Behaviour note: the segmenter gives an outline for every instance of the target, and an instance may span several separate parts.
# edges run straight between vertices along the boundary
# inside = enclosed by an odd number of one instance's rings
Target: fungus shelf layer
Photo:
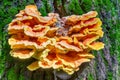
[[[24,10],[22,10],[17,14],[15,20],[14,18],[10,24],[9,23],[8,31],[11,36],[8,41],[10,45],[12,50],[10,52],[11,56],[21,59],[34,58],[37,60],[26,67],[31,71],[37,70],[40,67],[45,69],[47,68],[60,69],[68,73],[69,74],[73,74],[74,72],[79,70],[79,67],[82,63],[87,62],[94,58],[94,57],[95,56],[90,53],[91,50],[99,50],[103,48],[104,48],[104,44],[101,42],[95,40],[97,40],[102,37],[103,37],[103,32],[101,27],[102,23],[100,19],[95,17],[97,16],[97,11],[91,11],[85,14],[81,15],[74,15],[68,16],[61,18],[60,19],[59,14],[55,13],[49,13],[48,16],[43,17],[39,11],[38,11],[36,6],[34,5],[27,5]]]

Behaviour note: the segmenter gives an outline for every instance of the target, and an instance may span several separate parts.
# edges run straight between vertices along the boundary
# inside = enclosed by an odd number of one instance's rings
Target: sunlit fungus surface
[[[99,50],[105,47],[103,43],[98,41],[99,38],[103,37],[103,32],[101,27],[102,23],[100,19],[96,17],[98,13],[95,11],[91,11],[85,14],[81,15],[73,15],[60,18],[58,13],[49,13],[48,16],[41,16],[41,13],[36,9],[38,8],[34,5],[29,5],[25,7],[25,9],[20,11],[12,21],[9,25],[8,30],[9,35],[11,36],[8,41],[11,48],[10,55],[16,58],[22,59],[35,58],[33,59],[37,60],[26,67],[31,71],[37,70],[38,68],[49,69],[47,68],[52,68],[58,70],[62,70],[69,74],[73,74],[74,72],[79,70],[79,67],[82,63],[89,62],[94,58],[94,55],[89,52],[92,50]]]

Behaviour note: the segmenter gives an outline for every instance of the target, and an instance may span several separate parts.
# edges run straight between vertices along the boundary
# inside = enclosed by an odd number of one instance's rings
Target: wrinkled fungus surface
[[[68,73],[69,74],[73,74],[74,72],[79,70],[79,66],[83,63],[88,62],[95,57],[89,52],[92,50],[99,50],[103,48],[104,48],[104,44],[101,42],[95,40],[97,40],[102,37],[103,37],[103,32],[101,27],[102,23],[100,19],[95,17],[99,14],[95,11],[91,11],[85,14],[81,15],[73,15],[61,18],[59,16],[57,13],[49,13],[48,16],[43,17],[39,11],[38,11],[36,6],[34,5],[27,5],[24,10],[22,10],[17,14],[15,20],[14,18],[10,24],[9,23],[8,31],[11,36],[8,41],[10,45],[12,50],[10,52],[11,56],[22,59],[32,58],[31,57],[36,59],[37,60],[26,67],[31,71],[33,71],[41,67],[42,68],[50,68],[62,70]]]

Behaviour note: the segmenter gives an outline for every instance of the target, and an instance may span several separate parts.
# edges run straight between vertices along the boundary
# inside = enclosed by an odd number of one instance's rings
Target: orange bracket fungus
[[[104,44],[101,42],[95,40],[97,40],[102,37],[103,37],[103,32],[101,27],[102,23],[100,19],[95,17],[99,14],[95,11],[91,11],[85,14],[81,15],[73,15],[61,18],[59,16],[57,13],[49,13],[48,16],[43,17],[39,11],[38,11],[36,6],[34,5],[27,5],[24,10],[22,10],[17,14],[15,19],[13,19],[8,28],[8,32],[11,36],[8,41],[11,48],[10,55],[16,58],[23,59],[33,58],[37,60],[26,67],[31,71],[37,70],[39,68],[48,69],[46,68],[51,68],[59,70],[62,70],[69,74],[73,74],[74,72],[79,70],[79,66],[83,63],[88,62],[95,57],[94,56],[94,55],[89,52],[92,50],[99,50],[103,48],[104,48]]]

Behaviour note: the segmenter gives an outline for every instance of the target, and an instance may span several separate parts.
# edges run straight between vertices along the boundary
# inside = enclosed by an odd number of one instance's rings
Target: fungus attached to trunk
[[[40,12],[38,11],[36,6],[34,5],[29,5],[25,7],[25,10],[21,10],[20,13],[17,14],[15,19],[10,23],[8,28],[8,32],[11,36],[8,41],[10,46],[12,50],[10,52],[11,56],[16,57],[14,58],[25,59],[32,58],[36,59],[36,61],[26,67],[31,71],[37,70],[40,67],[45,69],[47,68],[60,69],[64,71],[69,74],[73,74],[74,72],[79,70],[79,66],[83,63],[91,61],[94,57],[95,56],[89,52],[92,50],[99,50],[103,48],[104,48],[104,44],[101,42],[95,40],[97,40],[102,37],[103,37],[103,32],[101,27],[102,23],[100,19],[95,17],[99,14],[95,11],[91,11],[85,14],[81,15],[73,15],[65,17],[61,19],[58,14],[54,13],[49,13],[48,16],[42,17]],[[58,27],[58,23],[63,23],[62,25]]]

